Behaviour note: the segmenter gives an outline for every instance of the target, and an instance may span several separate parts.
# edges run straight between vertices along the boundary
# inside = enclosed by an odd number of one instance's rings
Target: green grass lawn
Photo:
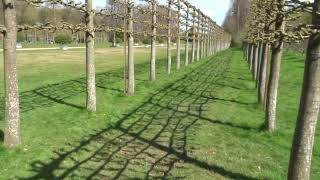
[[[282,65],[278,114],[278,132],[273,135],[261,131],[264,114],[256,102],[256,89],[240,49],[231,49],[183,68],[169,76],[165,72],[165,49],[160,50],[157,69],[158,81],[148,82],[149,70],[148,60],[150,56],[148,49],[136,49],[137,94],[133,97],[127,97],[122,93],[123,59],[121,49],[98,49],[96,53],[97,67],[97,113],[90,113],[85,110],[84,67],[84,50],[61,51],[19,52],[18,58],[22,119],[22,131],[23,143],[19,148],[9,151],[0,146],[0,179],[152,179],[177,179],[181,178],[192,179],[285,179],[288,164],[293,131],[297,113],[303,70],[303,56],[290,52],[285,53]],[[314,152],[312,174],[312,179],[317,180],[320,176],[320,147],[318,131]],[[3,112],[1,112],[0,127],[3,128]],[[2,86],[4,77],[0,77]]]
[[[23,42],[21,43],[23,48],[55,48],[59,47],[59,44],[49,44],[46,42],[29,42],[31,43],[25,42]],[[95,43],[95,47],[98,48],[107,48],[111,46],[112,45],[108,42],[104,43],[100,42],[96,42],[98,43]],[[85,43],[72,43],[67,46],[71,47],[85,47]],[[3,44],[4,43],[0,42],[0,48],[3,48]]]

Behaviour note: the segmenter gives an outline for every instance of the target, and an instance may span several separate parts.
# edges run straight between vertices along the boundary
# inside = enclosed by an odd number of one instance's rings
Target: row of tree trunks
[[[4,16],[5,29],[3,33],[4,48],[4,52],[5,100],[5,130],[4,141],[5,147],[12,148],[20,144],[20,126],[19,101],[18,84],[16,58],[16,52],[17,30],[16,12],[14,0],[2,0]],[[187,22],[185,36],[186,40],[185,49],[185,65],[189,65],[189,42],[189,30],[193,27],[192,56],[192,62],[194,62],[197,50],[197,60],[211,54],[215,51],[223,50],[229,47],[230,43],[230,37],[223,34],[223,30],[213,32],[210,22],[210,19],[205,17],[200,11],[193,10],[193,24],[190,26],[187,17]],[[86,29],[84,33],[85,36],[86,50],[86,106],[88,111],[92,112],[96,112],[96,87],[95,76],[96,72],[95,61],[95,51],[94,53],[95,39],[94,14],[92,10],[92,0],[85,0],[86,11],[85,16]],[[123,22],[125,26],[125,54],[126,58],[125,75],[126,79],[125,84],[125,92],[129,97],[135,94],[134,52],[134,40],[133,36],[134,32],[133,25],[133,0],[127,0],[126,16]],[[155,46],[156,38],[156,23],[157,19],[156,13],[156,1],[154,0],[152,4],[152,10],[153,14],[152,19],[152,35],[151,40],[152,44],[151,51],[151,63],[150,80],[156,80],[156,50]],[[171,29],[168,29],[167,70],[170,75],[171,69]],[[177,48],[177,69],[180,69],[180,29],[178,27]],[[171,25],[170,18],[172,14],[170,7],[173,1],[169,1],[168,22],[169,28]],[[178,15],[180,20],[181,14],[180,0],[178,0]],[[191,7],[188,7],[187,16],[189,17]],[[217,48],[212,51],[214,41]],[[198,18],[198,26],[196,31],[196,18]],[[219,33],[216,39],[212,36],[216,33]],[[180,21],[178,21],[179,27],[180,27]],[[218,38],[219,34],[222,36]]]
[[[300,101],[300,105],[294,134],[288,171],[288,180],[306,180],[310,179],[310,175],[312,158],[312,153],[316,131],[317,123],[320,111],[320,34],[319,32],[310,36],[307,51],[302,89]],[[258,102],[262,104],[265,108],[266,113],[265,126],[266,130],[270,132],[275,132],[276,128],[276,111],[281,59],[283,48],[283,42],[281,39],[271,45],[271,57],[270,61],[268,60],[269,54],[269,49],[270,45],[267,43],[263,43],[258,58],[256,57],[252,50],[255,45],[247,43],[244,50],[246,59],[253,69],[255,61],[260,61],[258,68],[258,80],[257,84],[258,92]],[[320,17],[319,12],[320,4],[320,0],[315,0],[313,4],[313,26],[320,26]],[[275,25],[275,30],[285,32],[285,21],[282,15],[278,15]],[[284,0],[279,0],[278,7],[283,8]]]
[[[268,66],[269,62],[268,58],[269,48],[269,44],[260,42],[251,43],[247,45],[245,50],[248,63],[253,76],[253,78],[256,82],[258,102],[264,107],[265,111],[265,127],[267,131],[271,132],[275,132],[276,128],[276,112],[278,91],[278,87],[279,81],[281,60],[283,48],[283,41],[279,40],[271,45],[271,54],[270,67]],[[279,14],[276,21],[275,26],[275,30],[283,32],[285,31],[285,23],[283,15]],[[284,0],[279,0],[278,8],[280,9],[284,7]]]

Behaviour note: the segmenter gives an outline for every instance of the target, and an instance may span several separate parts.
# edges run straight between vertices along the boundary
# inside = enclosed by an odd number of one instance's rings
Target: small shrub
[[[164,38],[159,38],[158,41],[160,44],[164,44],[166,42]]]
[[[25,37],[23,33],[19,32],[17,34],[17,42],[24,42],[25,41]]]
[[[116,43],[118,44],[123,42],[124,41],[120,38],[116,38]]]
[[[57,35],[55,38],[55,42],[59,44],[69,44],[73,41],[72,40],[71,36],[70,36],[66,34],[59,34],[61,35]]]
[[[146,38],[142,40],[142,43],[145,44],[150,44],[151,43],[151,39],[150,38]]]
[[[134,41],[134,43],[141,43],[141,41],[139,39],[135,38]]]

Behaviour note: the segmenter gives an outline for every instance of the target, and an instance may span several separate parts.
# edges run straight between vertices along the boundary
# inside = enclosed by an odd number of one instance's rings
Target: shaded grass
[[[97,73],[98,113],[89,113],[84,110],[84,79],[80,78],[40,87],[22,93],[22,122],[23,144],[17,150],[7,151],[0,147],[0,179],[20,178],[25,179],[118,179],[220,179],[285,179],[286,175],[292,135],[298,105],[301,82],[303,57],[297,54],[286,53],[282,66],[281,81],[278,113],[279,123],[278,133],[271,135],[260,130],[263,123],[263,114],[256,102],[256,90],[250,74],[239,49],[231,49],[192,65],[168,76],[165,72],[165,59],[159,57],[158,66],[158,81],[148,82],[148,64],[142,61],[137,67],[137,95],[133,97],[125,97],[121,91],[122,83],[120,69],[106,71]],[[320,170],[319,143],[316,141],[312,175],[312,179],[318,179]]]

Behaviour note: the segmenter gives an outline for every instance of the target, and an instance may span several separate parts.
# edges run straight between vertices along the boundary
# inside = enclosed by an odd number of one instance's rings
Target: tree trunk
[[[193,20],[193,26],[192,24],[193,28],[192,43],[192,55],[191,62],[193,63],[195,59],[195,52],[196,54],[195,50],[196,42],[195,36],[196,38],[195,33],[196,33],[195,24],[195,9],[193,9],[193,17],[192,22]]]
[[[201,58],[204,58],[205,54],[204,55],[205,47],[205,28],[204,30],[205,27],[204,18],[202,15],[202,21],[201,19],[202,25],[202,32],[201,47]]]
[[[185,62],[184,62],[186,67],[187,65],[188,67],[189,61],[189,28],[188,30],[189,26],[188,28],[189,14],[189,7],[187,7],[186,23],[186,27],[185,40]]]
[[[266,129],[270,132],[274,132],[276,129],[276,112],[278,88],[280,72],[281,60],[283,48],[283,41],[280,39],[278,42],[274,43],[272,47],[272,51],[269,81],[268,84],[267,99],[266,116],[265,123]],[[283,18],[283,17],[278,18],[278,19],[275,25],[275,30],[279,30],[283,32],[284,32],[285,28],[285,22]]]
[[[250,48],[249,63],[250,69],[252,73],[253,68],[253,64],[254,52],[254,45],[252,44],[251,43]]]
[[[270,69],[271,64],[270,60],[270,56],[269,54],[271,54],[271,45],[269,44],[267,44],[267,55],[268,53],[267,58],[266,56],[267,60],[267,64],[266,77],[266,82],[265,80],[266,84],[264,98],[263,102],[264,106],[264,110],[266,111],[267,105],[267,99],[268,89],[268,85],[270,77],[270,71],[271,67]]]
[[[258,49],[258,61],[257,74],[256,87],[257,89],[260,82],[258,81],[260,81],[260,77],[261,63],[262,53],[263,43],[261,42],[259,42]]]
[[[319,114],[320,104],[320,33],[315,34],[310,37],[307,51],[307,55],[305,63],[305,67],[303,85],[299,112],[296,125],[292,147],[288,173],[288,180],[308,180],[310,177],[310,173],[312,157],[312,153],[317,122]],[[320,11],[320,0],[315,0],[313,10],[313,23],[316,27],[320,25],[320,15],[316,13]]]
[[[258,92],[258,103],[264,105],[263,101],[264,99],[266,87],[267,68],[268,58],[268,45],[267,43],[263,43],[262,47],[260,68],[259,75]]]
[[[152,19],[152,29],[151,46],[151,54],[150,71],[150,79],[151,81],[155,81],[156,79],[156,22],[156,4],[154,0],[152,2],[152,14],[153,12]]]
[[[133,15],[133,11],[131,6],[128,6],[128,19],[127,23],[128,31],[128,65],[127,69],[128,75],[127,95],[129,96],[133,96],[135,92],[135,81],[134,64],[134,52],[133,45],[134,47],[133,29],[133,21],[132,19]],[[128,0],[128,3],[132,3],[132,0]]]
[[[92,111],[92,112],[96,111],[96,97],[95,76],[95,69],[94,48],[94,30],[93,32],[94,24],[94,17],[92,12],[88,12],[87,14],[86,12],[86,22],[87,28],[91,29],[90,30],[86,32],[86,73],[87,101],[87,110]],[[92,0],[86,0],[86,4],[87,10],[92,10]]]
[[[116,32],[113,32],[113,47],[116,47]]]
[[[253,61],[253,69],[252,73],[253,73],[254,80],[257,80],[257,76],[258,62],[258,48],[259,50],[257,43],[255,46],[254,44],[254,48]]]
[[[180,58],[181,54],[180,47],[181,47],[180,42],[181,44],[180,37],[180,12],[181,14],[180,10],[181,10],[180,4],[180,0],[177,0],[178,12],[177,30],[177,46],[176,61],[176,69],[179,70],[181,65],[181,56]]]
[[[4,58],[4,74],[5,82],[4,86],[5,90],[5,119],[4,142],[4,146],[8,148],[13,148],[21,143],[20,132],[20,126],[19,103],[18,80],[17,76],[16,55],[17,26],[16,21],[16,11],[15,7],[14,0],[2,0],[3,5],[4,17],[4,23],[6,28],[6,32],[4,34],[4,54],[3,52]]]
[[[167,73],[170,74],[171,74],[171,62],[172,64],[171,55],[172,57],[171,50],[171,16],[172,18],[171,5],[172,4],[171,0],[169,0],[168,3],[168,30],[167,34],[168,32],[167,47]]]
[[[201,38],[200,29],[200,15],[198,11],[197,16],[197,61],[201,60],[200,59],[200,42]]]

